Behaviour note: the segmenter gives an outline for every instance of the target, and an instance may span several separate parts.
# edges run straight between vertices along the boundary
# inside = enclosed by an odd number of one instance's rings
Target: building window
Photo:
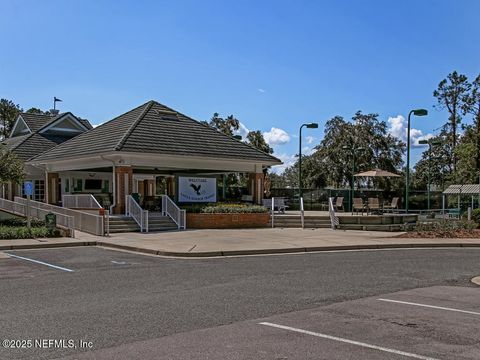
[[[38,201],[44,201],[45,193],[45,181],[43,180],[35,180],[34,183],[34,195],[33,200]]]

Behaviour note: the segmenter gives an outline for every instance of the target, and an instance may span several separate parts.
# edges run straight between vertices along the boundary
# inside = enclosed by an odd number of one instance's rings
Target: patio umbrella
[[[364,172],[353,175],[356,177],[399,177],[401,176],[385,170],[379,169],[375,169]]]

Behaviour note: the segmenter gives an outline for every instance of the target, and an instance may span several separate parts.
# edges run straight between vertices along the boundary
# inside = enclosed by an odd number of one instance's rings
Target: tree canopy
[[[24,167],[22,162],[10,151],[8,151],[4,145],[0,145],[0,185],[9,182],[22,183],[24,176]]]

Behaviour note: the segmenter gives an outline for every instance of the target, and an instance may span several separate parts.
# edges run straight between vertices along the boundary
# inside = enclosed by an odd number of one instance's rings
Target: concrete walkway
[[[303,252],[337,250],[423,247],[452,247],[475,246],[480,247],[480,239],[427,239],[399,238],[393,237],[396,233],[386,232],[348,231],[324,229],[243,229],[239,230],[194,230],[167,232],[160,232],[144,234],[140,233],[132,233],[114,234],[110,237],[98,237],[76,231],[76,239],[69,238],[16,240],[0,240],[0,250],[68,246],[90,246],[95,245],[159,255],[189,257],[242,255]]]

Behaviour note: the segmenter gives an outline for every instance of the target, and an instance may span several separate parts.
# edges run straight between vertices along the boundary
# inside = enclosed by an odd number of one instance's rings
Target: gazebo
[[[461,205],[460,200],[461,202],[461,196],[468,195],[466,196],[471,196],[472,210],[473,208],[474,196],[478,196],[480,201],[480,184],[463,184],[465,185],[457,184],[453,184],[443,191],[442,196],[442,213],[445,214],[445,202],[446,196],[451,195],[457,195],[458,207],[458,211],[460,211]]]

